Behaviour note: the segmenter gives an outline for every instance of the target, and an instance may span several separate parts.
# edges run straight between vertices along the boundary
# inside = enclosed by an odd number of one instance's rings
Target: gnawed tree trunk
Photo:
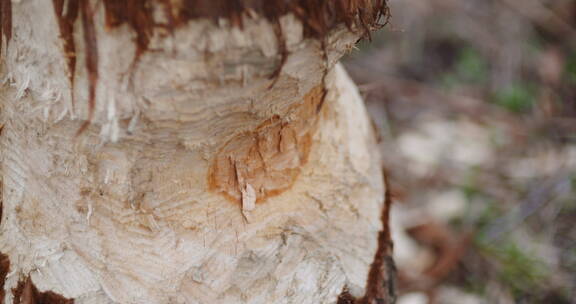
[[[0,0],[2,36],[1,146],[3,187],[0,230],[0,303],[336,303],[389,303],[393,302],[390,249],[384,188],[374,136],[358,91],[336,60],[387,15],[385,0],[305,1],[191,0],[112,0],[96,1],[74,0]]]

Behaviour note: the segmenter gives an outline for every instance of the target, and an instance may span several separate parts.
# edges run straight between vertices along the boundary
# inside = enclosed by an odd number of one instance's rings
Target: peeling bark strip
[[[137,57],[144,51],[147,49],[153,30],[156,25],[153,19],[153,12],[152,1],[148,0],[126,0],[122,1],[116,0],[104,0],[104,5],[106,13],[106,25],[111,28],[117,27],[126,24],[136,32]],[[170,2],[166,2],[166,13],[169,14],[173,11]],[[173,21],[167,25],[169,28],[173,26]],[[169,17],[169,21],[174,18]]]
[[[0,252],[0,304],[4,304],[4,299],[6,294],[4,288],[5,282],[7,275],[10,271],[10,262],[8,256]]]
[[[76,48],[73,36],[74,24],[78,16],[79,5],[78,1],[66,1],[66,7],[64,7],[65,0],[53,0],[53,4],[55,12],[56,18],[58,21],[59,30],[63,41],[63,46],[68,68],[69,80],[72,88],[74,88],[74,77],[76,62]],[[72,102],[74,102],[74,98],[72,96]],[[73,95],[73,90],[71,90],[71,91]]]
[[[365,30],[376,25],[379,21],[380,17],[387,16],[388,10],[385,0],[336,0],[332,1],[320,0],[294,0],[290,1],[282,0],[184,0],[177,7],[177,12],[173,15],[177,23],[185,22],[191,19],[210,18],[216,21],[220,18],[228,19],[233,26],[242,26],[242,15],[250,11],[262,16],[272,22],[277,20],[282,16],[292,12],[303,23],[306,36],[320,39],[338,24],[344,23],[350,28],[357,26]],[[169,0],[157,0],[165,4],[172,2]]]
[[[86,67],[88,72],[89,92],[88,103],[89,101],[89,118],[76,133],[80,134],[88,127],[94,113],[95,103],[96,85],[98,78],[98,50],[96,36],[96,31],[94,23],[94,12],[88,0],[80,2],[85,47],[86,49]]]
[[[306,163],[312,142],[312,136],[317,119],[317,108],[321,104],[324,94],[323,86],[317,86],[305,95],[302,103],[298,105],[291,111],[290,120],[282,119],[276,116],[266,121],[253,131],[237,136],[229,141],[218,153],[209,172],[208,181],[210,190],[217,192],[233,202],[240,202],[242,191],[248,185],[256,190],[256,202],[263,202],[266,198],[278,195],[290,188],[299,174],[302,166]]]
[[[155,28],[160,27],[171,31],[191,20],[206,18],[216,22],[220,19],[227,19],[232,26],[243,28],[242,17],[255,14],[262,16],[272,23],[276,23],[280,17],[292,13],[301,21],[304,27],[304,35],[309,38],[323,39],[336,25],[344,24],[350,29],[363,31],[365,35],[369,35],[369,31],[384,24],[389,16],[387,0],[290,0],[189,0],[104,0],[107,27],[113,28],[126,24],[136,32],[137,55],[145,51]],[[161,7],[167,20],[167,24],[160,24],[155,21],[153,16],[155,7]],[[71,0],[68,2],[89,2],[80,0]],[[63,0],[52,0],[56,2]]]
[[[25,281],[19,281],[17,287],[12,290],[14,297],[13,304],[73,304],[75,300],[65,298],[62,296],[51,291],[41,292],[35,287],[29,275]]]

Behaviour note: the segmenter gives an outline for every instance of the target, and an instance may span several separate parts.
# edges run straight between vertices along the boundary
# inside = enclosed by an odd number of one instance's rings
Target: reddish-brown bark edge
[[[10,270],[10,264],[8,256],[1,253],[0,254],[0,304],[4,304],[5,292],[4,288],[6,277]]]
[[[362,33],[362,37],[370,37],[370,31],[384,26],[388,21],[390,15],[387,0],[263,0],[184,0],[180,1],[166,0],[103,0],[106,26],[111,29],[124,25],[129,26],[135,34],[136,54],[131,68],[135,67],[140,57],[148,48],[149,42],[156,28],[161,28],[172,32],[177,28],[195,19],[207,19],[216,22],[221,19],[229,20],[230,26],[243,28],[243,16],[259,15],[267,19],[274,27],[280,50],[278,67],[270,76],[274,85],[288,55],[284,36],[279,25],[279,18],[291,13],[302,22],[305,37],[321,41],[323,49],[325,46],[324,39],[333,28],[344,23],[350,30]],[[98,53],[94,18],[98,3],[87,0],[52,0],[67,62],[69,80],[73,89],[76,66],[76,43],[73,33],[79,16],[82,24],[83,40],[86,51],[85,63],[88,73],[88,93],[89,113],[88,122],[82,125],[78,133],[80,133],[88,126],[94,111],[98,78]],[[5,36],[7,47],[12,35],[12,13],[11,0],[0,0],[0,49]],[[159,24],[153,17],[154,8],[161,8],[165,13],[167,21]],[[74,95],[72,101],[74,105]]]
[[[10,264],[8,256],[0,252],[0,304],[4,304],[5,293],[4,288],[5,282],[7,275],[10,271]],[[0,227],[1,227],[3,211],[3,203],[2,198],[3,184],[0,178]],[[0,135],[2,131],[3,127],[4,126],[0,126]]]
[[[14,298],[13,304],[74,304],[74,299],[68,299],[58,294],[51,291],[40,292],[34,285],[29,275],[25,280],[19,281],[17,287],[12,289],[13,294]]]
[[[12,11],[11,4],[12,6],[11,0],[0,0],[0,51],[1,51],[3,39],[5,35],[6,41],[6,48],[12,36]]]
[[[3,181],[1,177],[0,178],[0,226],[2,222],[3,210]],[[0,135],[1,137],[2,133],[4,125],[0,125]],[[1,301],[0,303],[1,304]]]
[[[29,275],[28,277],[19,281],[17,286],[12,289],[13,299],[13,304],[74,304],[74,299],[68,299],[58,294],[51,291],[40,292],[34,285]],[[10,271],[10,262],[8,256],[0,252],[0,304],[5,304],[5,298],[6,294],[5,287],[5,282]]]
[[[338,299],[337,304],[390,304],[395,302],[396,298],[395,290],[396,268],[392,257],[393,243],[390,235],[389,220],[389,215],[392,202],[392,196],[390,187],[386,172],[384,172],[384,181],[386,189],[385,196],[384,205],[382,210],[381,219],[383,226],[378,236],[378,247],[369,271],[366,288],[366,292],[363,297],[358,299],[353,297],[345,287]]]

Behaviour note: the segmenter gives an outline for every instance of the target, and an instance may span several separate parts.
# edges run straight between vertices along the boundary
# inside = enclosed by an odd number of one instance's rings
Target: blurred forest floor
[[[363,44],[345,60],[346,67],[359,86],[382,140],[383,161],[391,181],[394,198],[393,222],[396,262],[399,269],[399,304],[439,303],[443,304],[504,303],[576,303],[576,0],[390,0],[392,15],[389,25],[372,37],[372,42]]]

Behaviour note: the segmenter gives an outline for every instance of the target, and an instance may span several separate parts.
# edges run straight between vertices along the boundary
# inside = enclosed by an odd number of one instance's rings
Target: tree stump
[[[358,91],[337,60],[388,16],[386,0],[210,0],[20,0],[0,0],[2,87],[0,94],[2,209],[0,216],[0,303],[313,303],[393,303],[393,266],[387,220],[389,204],[372,127]]]

